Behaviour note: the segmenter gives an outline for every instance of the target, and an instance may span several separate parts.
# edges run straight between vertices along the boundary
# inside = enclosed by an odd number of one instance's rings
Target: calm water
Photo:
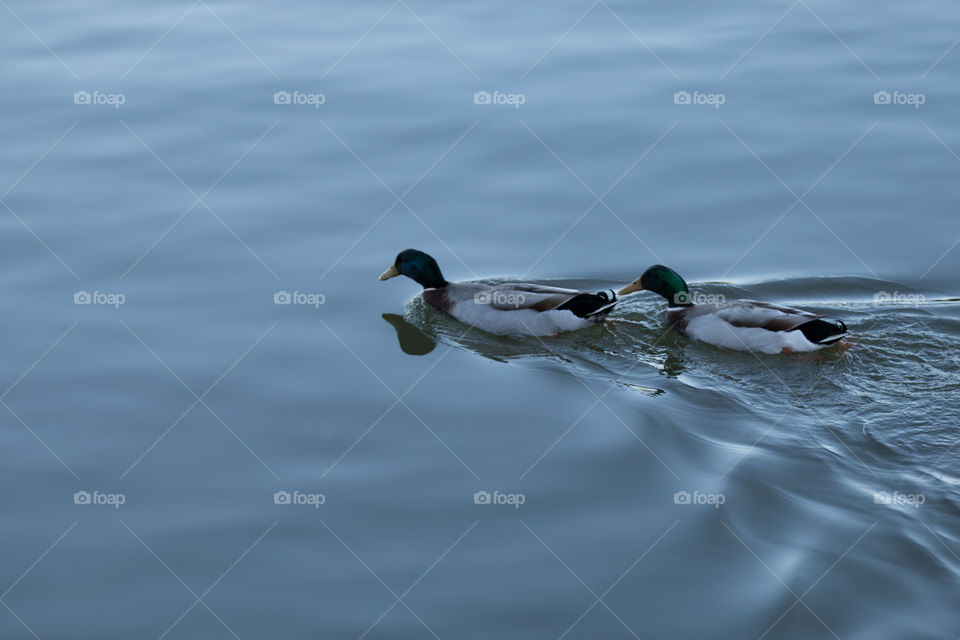
[[[51,638],[956,638],[960,633],[960,449],[957,444],[960,231],[958,90],[960,15],[954,3],[625,3],[284,2],[271,6],[231,2],[123,3],[7,0],[0,9],[4,91],[0,93],[0,236],[1,323],[0,638]],[[450,279],[514,279],[596,288],[626,283],[655,261],[673,266],[701,292],[784,302],[842,318],[852,330],[851,348],[802,359],[728,352],[663,332],[664,304],[645,293],[623,302],[608,325],[552,339],[491,337],[425,309],[411,281],[375,278],[408,245],[433,253]],[[273,304],[284,290],[305,304]]]

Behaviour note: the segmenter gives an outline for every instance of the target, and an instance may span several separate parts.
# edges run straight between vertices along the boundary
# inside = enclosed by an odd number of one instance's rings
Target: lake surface
[[[389,3],[89,2],[7,0],[0,7],[4,89],[0,94],[0,280],[2,360],[0,367],[0,638],[51,638],[956,638],[960,633],[960,449],[957,445],[960,317],[960,125],[960,13],[954,3],[696,2]],[[376,278],[408,246],[433,254],[450,280],[522,280],[595,289],[618,287],[659,261],[681,272],[698,292],[787,303],[845,320],[851,348],[823,350],[814,357],[756,356],[691,342],[664,329],[664,301],[645,293],[624,300],[606,325],[548,339],[489,336],[425,308],[412,281]]]

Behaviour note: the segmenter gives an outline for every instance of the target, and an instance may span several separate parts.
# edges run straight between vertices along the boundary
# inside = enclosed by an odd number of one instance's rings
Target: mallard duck
[[[847,327],[843,322],[826,319],[813,313],[759,301],[747,300],[693,304],[687,285],[681,276],[671,269],[662,265],[654,265],[647,269],[641,277],[621,289],[617,294],[624,295],[637,291],[648,290],[658,294],[668,301],[667,319],[671,327],[685,335],[717,346],[735,349],[771,353],[812,351],[838,342],[847,335]]]
[[[445,280],[436,261],[426,253],[413,249],[407,249],[398,254],[393,264],[378,277],[382,281],[401,275],[407,276],[424,287],[422,298],[433,307],[465,323],[498,335],[521,334],[545,336],[582,328],[601,322],[617,303],[616,294],[603,292],[596,293],[524,283],[510,283],[495,285],[467,282],[449,282]]]

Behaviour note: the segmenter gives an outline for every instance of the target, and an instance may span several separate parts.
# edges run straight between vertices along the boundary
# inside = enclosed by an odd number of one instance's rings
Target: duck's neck
[[[678,291],[669,297],[665,296],[668,301],[668,307],[672,308],[689,307],[694,306],[690,299],[689,291]]]
[[[689,290],[685,282],[678,276],[670,282],[663,283],[667,285],[657,289],[654,291],[666,299],[670,308],[681,307],[688,307],[693,306]]]
[[[434,289],[441,288],[449,284],[444,278],[439,268],[433,265],[428,265],[418,270],[413,279],[425,289]]]

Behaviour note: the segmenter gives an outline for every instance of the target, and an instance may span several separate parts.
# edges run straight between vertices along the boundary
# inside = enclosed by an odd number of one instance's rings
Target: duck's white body
[[[777,354],[787,349],[794,352],[804,352],[820,349],[824,346],[815,344],[806,339],[802,333],[797,331],[785,332],[772,332],[766,329],[751,327],[734,327],[713,316],[706,316],[690,322],[685,332],[689,337],[721,347],[738,350]]]
[[[433,306],[462,322],[496,335],[521,334],[525,335],[546,336],[583,328],[599,323],[616,303],[615,297],[586,314],[577,315],[572,309],[558,309],[580,295],[593,297],[597,295],[578,290],[521,283],[513,283],[498,285],[462,282],[455,282],[440,288],[423,290],[423,298]]]
[[[398,254],[393,264],[378,277],[382,281],[401,275],[408,277],[424,287],[422,298],[436,309],[470,325],[498,335],[520,334],[546,336],[586,327],[601,322],[617,303],[616,294],[601,292],[597,293],[522,283],[495,285],[465,282],[449,282],[443,276],[435,260],[424,252],[414,249],[406,249]]]
[[[668,309],[668,322],[676,329],[692,338],[725,348],[774,354],[782,352],[786,349],[793,352],[804,352],[813,351],[835,343],[846,335],[845,325],[823,320],[816,314],[788,307],[750,300],[739,300],[729,303],[703,304]],[[820,321],[828,331],[815,341],[809,339],[803,328],[813,321]]]

